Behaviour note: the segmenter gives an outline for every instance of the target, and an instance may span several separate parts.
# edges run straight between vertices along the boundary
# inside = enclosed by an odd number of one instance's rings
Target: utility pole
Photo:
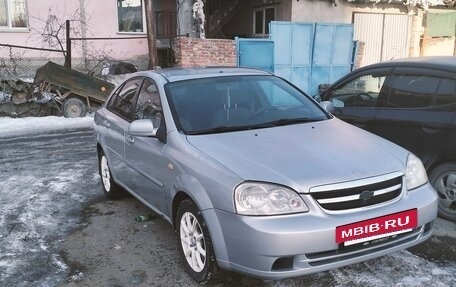
[[[144,0],[145,5],[146,21],[147,31],[148,45],[149,59],[148,68],[151,69],[158,65],[156,42],[155,27],[155,16],[153,7],[152,0]]]

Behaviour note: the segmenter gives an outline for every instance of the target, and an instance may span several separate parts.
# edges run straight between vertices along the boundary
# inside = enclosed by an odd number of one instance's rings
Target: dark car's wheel
[[[437,192],[439,197],[439,216],[446,219],[456,222],[456,164],[452,163],[449,163],[440,165],[431,171],[430,178],[429,178],[431,183]]]
[[[108,163],[107,158],[102,150],[99,155],[99,173],[102,179],[102,184],[104,193],[107,198],[112,199],[120,198],[123,194],[123,189],[118,185],[117,185],[112,177]]]
[[[213,252],[212,245],[208,230],[205,222],[197,206],[190,200],[185,200],[180,203],[178,208],[176,220],[176,229],[178,249],[188,274],[198,283],[209,279],[210,275],[215,272],[217,268]]]
[[[65,117],[70,118],[84,117],[86,114],[86,106],[84,102],[82,100],[78,98],[72,97],[73,98],[69,98],[64,102],[63,107],[63,113]]]

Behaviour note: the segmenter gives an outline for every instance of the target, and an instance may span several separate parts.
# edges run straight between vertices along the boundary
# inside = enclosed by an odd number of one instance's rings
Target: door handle
[[[362,128],[366,127],[367,123],[367,121],[361,120],[355,120],[350,123],[358,127]]]
[[[422,130],[427,133],[431,133],[431,134],[439,132],[439,131],[444,127],[440,124],[433,123],[435,124],[430,123],[426,123],[422,125]]]
[[[133,144],[135,142],[135,138],[134,137],[130,135],[127,135],[126,134],[125,139],[128,143]]]
[[[103,123],[103,125],[109,128],[110,127],[110,123],[106,120],[104,120]]]

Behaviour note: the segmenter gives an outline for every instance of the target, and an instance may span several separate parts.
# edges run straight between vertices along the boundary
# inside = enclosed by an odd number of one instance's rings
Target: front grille
[[[332,188],[327,190],[320,188],[316,191],[310,191],[311,196],[316,200],[323,209],[334,211],[338,211],[364,207],[378,204],[392,200],[396,198],[401,194],[402,188],[402,176],[398,176],[393,178],[377,182],[360,185],[351,186],[346,188]]]
[[[420,226],[407,233],[400,234],[392,238],[382,242],[378,244],[374,244],[366,245],[362,243],[357,245],[347,247],[343,247],[341,243],[338,249],[329,251],[314,253],[309,253],[304,255],[308,258],[308,264],[313,267],[329,264],[358,257],[380,251],[387,250],[400,245],[417,240],[423,235],[424,235],[422,226]]]

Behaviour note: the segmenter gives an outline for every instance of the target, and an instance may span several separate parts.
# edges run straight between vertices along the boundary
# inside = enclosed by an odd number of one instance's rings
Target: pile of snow
[[[68,118],[52,116],[48,116],[46,117],[36,117],[18,118],[0,117],[0,138],[5,138],[20,137],[32,135],[36,135],[63,130],[68,130],[89,128],[93,127],[93,117],[72,118]]]

